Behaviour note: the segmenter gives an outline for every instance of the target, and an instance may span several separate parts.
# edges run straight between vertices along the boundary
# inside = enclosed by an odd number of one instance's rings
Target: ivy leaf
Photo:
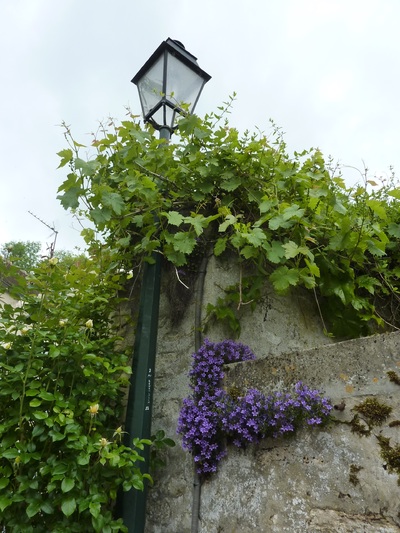
[[[266,240],[266,236],[263,230],[260,228],[254,227],[249,233],[245,235],[246,240],[254,246],[257,247],[261,246],[262,242]]]
[[[84,175],[86,176],[90,176],[94,175],[100,164],[97,160],[85,161],[79,158],[76,158],[74,162],[75,166],[75,169],[80,170],[81,170]]]
[[[270,209],[274,204],[274,202],[268,199],[267,200],[263,200],[259,205],[259,208],[260,214],[263,214],[269,211]]]
[[[270,229],[274,231],[275,231],[280,228],[286,229],[291,227],[292,223],[291,221],[286,219],[283,215],[278,215],[270,219],[268,224]]]
[[[239,175],[235,175],[231,172],[227,173],[225,173],[221,176],[223,179],[220,184],[221,188],[227,191],[233,191],[238,188],[241,184],[241,179]]]
[[[394,237],[399,238],[400,238],[400,224],[394,223],[390,223],[388,226],[387,230],[388,234]]]
[[[124,209],[125,205],[124,199],[122,197],[119,193],[111,192],[107,191],[103,191],[101,197],[101,201],[103,205],[112,209],[117,215],[121,215]]]
[[[280,267],[279,267],[271,274],[269,278],[273,285],[275,289],[279,292],[285,292],[291,285],[294,286],[298,284],[300,277],[298,269],[290,269],[285,265]]]
[[[169,224],[176,226],[180,226],[182,223],[184,219],[183,215],[176,211],[171,211],[167,212],[163,212],[162,215],[166,216],[167,219]]]
[[[295,218],[300,218],[304,215],[305,209],[301,208],[296,204],[293,204],[284,210],[282,214],[284,220],[287,220]]]
[[[343,204],[342,202],[337,199],[336,200],[333,209],[340,214],[344,214],[343,215],[347,213],[347,209]]]
[[[219,229],[218,230],[219,232],[223,232],[231,225],[235,224],[237,221],[237,217],[231,214],[229,214],[228,216],[227,214],[225,221],[219,225]]]
[[[216,242],[214,248],[214,255],[217,256],[221,255],[225,250],[226,248],[227,241],[227,237],[222,237],[224,238],[219,238]]]
[[[377,216],[384,220],[386,220],[387,219],[386,206],[382,204],[382,202],[378,200],[374,199],[369,199],[366,201],[366,205],[372,209]]]
[[[172,244],[175,250],[184,254],[190,254],[193,250],[196,245],[196,240],[193,236],[188,233],[184,232],[179,232],[173,235]]]
[[[64,209],[77,209],[79,206],[79,198],[81,193],[81,189],[77,186],[73,186],[68,189],[64,194],[56,196],[58,200],[59,199]]]
[[[111,217],[111,213],[110,209],[106,208],[97,207],[91,210],[90,211],[90,215],[94,223],[100,226],[100,227],[109,221],[110,221]]]
[[[282,245],[285,250],[285,256],[288,260],[289,259],[296,257],[296,255],[298,255],[300,248],[295,242],[291,241],[288,242]]]
[[[73,153],[71,149],[64,149],[57,153],[57,154],[61,159],[61,161],[58,167],[58,168],[62,168],[63,167],[70,162],[73,158]]]
[[[282,244],[278,241],[273,241],[270,243],[264,244],[264,246],[263,246],[267,253],[267,257],[270,262],[275,263],[279,263],[281,260],[285,255],[285,249],[284,249]]]
[[[385,255],[386,255],[386,253],[384,249],[385,247],[384,243],[381,242],[374,239],[375,240],[369,239],[371,240],[367,240],[367,248],[370,253],[375,256],[381,257]]]
[[[305,259],[305,262],[311,274],[316,277],[320,277],[320,270],[318,266],[313,262],[312,262],[307,259]]]
[[[258,253],[257,250],[258,249],[253,246],[246,245],[240,250],[240,254],[247,259],[254,258],[252,257],[257,257]]]
[[[365,288],[370,294],[374,294],[375,292],[375,287],[376,285],[380,286],[380,282],[376,279],[370,276],[366,275],[362,275],[357,278],[357,285],[361,288]]]
[[[396,199],[400,200],[400,188],[396,188],[386,193],[390,196],[395,198]]]

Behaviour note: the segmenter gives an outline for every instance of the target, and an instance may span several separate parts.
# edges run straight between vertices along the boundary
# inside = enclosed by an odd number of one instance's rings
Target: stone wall
[[[400,531],[400,497],[399,476],[392,472],[381,454],[382,437],[389,438],[391,448],[400,445],[400,386],[389,379],[388,370],[400,375],[400,333],[391,333],[322,347],[300,352],[296,351],[282,356],[271,356],[264,360],[227,366],[225,383],[228,387],[238,383],[248,383],[266,393],[272,390],[287,390],[294,383],[301,380],[311,386],[322,388],[335,404],[345,409],[333,411],[339,422],[323,430],[302,431],[291,439],[267,440],[244,451],[231,449],[217,476],[202,488],[202,532],[246,533],[256,531],[262,533],[273,532],[387,532]],[[367,398],[373,398],[394,409],[384,423],[373,428],[368,435],[361,436],[354,424],[355,408]],[[362,421],[362,432],[369,429]],[[398,464],[400,468],[400,447]]]
[[[176,303],[167,296],[171,278],[164,272],[162,299],[161,297],[154,399],[153,422],[153,431],[163,429],[177,442],[177,446],[167,453],[168,467],[156,475],[156,483],[149,493],[146,533],[190,533],[193,477],[193,469],[191,457],[181,449],[179,438],[176,434],[177,422],[182,399],[189,394],[188,383],[188,373],[195,344],[194,319],[197,294],[193,293],[182,322],[177,327],[172,319]],[[242,332],[239,340],[251,347],[259,359],[267,359],[273,355],[277,357],[288,352],[304,350],[333,343],[323,333],[323,329],[315,302],[308,291],[297,291],[289,296],[281,297],[276,296],[271,288],[267,287],[261,303],[253,313],[248,306],[243,306],[241,313]],[[208,265],[205,282],[203,304],[203,319],[205,315],[205,307],[208,302],[215,303],[222,291],[221,287],[231,285],[239,279],[239,274],[235,266],[228,261],[217,261],[213,258]],[[207,335],[212,341],[219,341],[227,337],[227,332],[218,324],[208,324]],[[214,526],[206,525],[205,518],[208,512],[206,498],[202,504],[201,532],[218,532],[219,522]]]
[[[324,390],[335,404],[345,403],[344,411],[334,411],[339,423],[325,429],[303,430],[293,438],[278,440],[266,440],[245,450],[230,448],[217,474],[202,485],[199,533],[210,533],[347,532],[400,532],[400,491],[397,475],[388,471],[388,466],[382,458],[378,436],[389,437],[391,445],[400,444],[400,426],[389,427],[389,423],[400,419],[400,387],[388,379],[387,371],[400,372],[400,334],[395,333],[336,343],[324,335],[316,304],[309,292],[298,291],[280,298],[267,286],[261,305],[252,313],[248,306],[242,309],[242,332],[239,340],[253,348],[258,361],[226,366],[226,386],[239,384],[257,388],[266,393],[273,390],[288,390],[299,380],[310,386]],[[167,453],[168,466],[157,474],[154,487],[149,491],[146,533],[189,533],[191,529],[193,466],[191,457],[181,449],[179,437],[175,435],[181,400],[189,393],[187,376],[194,347],[194,318],[196,297],[194,293],[180,326],[173,325],[174,302],[168,299],[164,290],[161,300],[154,402],[153,430],[164,429],[178,444]],[[368,437],[352,432],[353,407],[368,397],[373,397],[393,407],[392,415],[382,427],[376,427]],[[230,263],[212,260],[208,266],[203,305],[216,300],[223,286],[231,285],[239,273]],[[213,342],[226,338],[226,332],[218,325],[210,324],[206,334]],[[164,288],[172,281],[165,275]]]

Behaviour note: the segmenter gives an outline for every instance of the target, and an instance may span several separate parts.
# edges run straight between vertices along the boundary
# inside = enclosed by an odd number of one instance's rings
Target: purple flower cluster
[[[327,398],[322,397],[319,391],[310,389],[300,382],[295,385],[294,395],[277,393],[266,396],[259,391],[251,388],[246,394],[235,401],[231,401],[222,422],[224,431],[230,441],[237,446],[243,447],[250,443],[255,443],[264,438],[269,437],[277,438],[294,431],[304,425],[311,426],[321,425],[328,418],[333,406]]]
[[[310,389],[300,382],[296,384],[294,394],[275,393],[265,397],[259,390],[251,389],[243,396],[234,398],[221,388],[224,364],[256,359],[249,347],[231,340],[213,343],[206,339],[201,347],[193,356],[192,368],[190,374],[192,394],[184,400],[179,419],[177,432],[181,434],[183,447],[193,455],[198,473],[209,474],[216,472],[218,463],[226,454],[226,440],[242,448],[249,443],[255,443],[266,437],[278,437],[294,431],[299,427],[320,425],[328,419],[332,406],[329,400],[321,396],[319,391]]]

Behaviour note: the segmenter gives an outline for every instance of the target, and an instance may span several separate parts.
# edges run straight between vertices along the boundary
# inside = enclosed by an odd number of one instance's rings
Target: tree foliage
[[[0,247],[0,255],[7,261],[28,272],[36,266],[40,260],[41,243],[37,241],[11,241],[4,244]]]
[[[280,131],[276,127],[270,139],[260,132],[240,134],[221,117],[226,109],[220,108],[220,115],[212,113],[203,119],[193,115],[183,118],[170,144],[156,138],[151,129],[142,129],[132,116],[118,125],[113,123],[92,141],[92,152],[88,158],[81,157],[82,145],[73,140],[70,131],[65,132],[70,146],[60,152],[61,167],[69,167],[69,174],[59,189],[59,197],[64,207],[86,215],[111,249],[121,257],[133,257],[136,265],[152,260],[153,251],[161,252],[167,261],[184,271],[207,249],[220,257],[234,253],[241,267],[241,277],[214,306],[209,306],[209,314],[228,322],[234,331],[239,332],[238,310],[246,301],[256,304],[267,278],[278,293],[285,293],[295,287],[304,287],[314,293],[325,328],[336,335],[355,337],[377,328],[398,327],[400,320],[398,308],[400,281],[399,253],[400,225],[400,189],[393,179],[379,185],[366,177],[362,185],[348,186],[339,172],[331,167],[319,150],[306,150],[289,155]],[[82,232],[89,241],[93,236],[93,229]]]

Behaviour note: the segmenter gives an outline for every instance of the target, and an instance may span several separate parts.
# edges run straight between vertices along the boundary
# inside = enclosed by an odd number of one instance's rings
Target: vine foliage
[[[170,144],[156,138],[151,128],[142,129],[133,115],[118,125],[113,122],[93,137],[92,145],[83,159],[81,152],[86,149],[74,140],[68,128],[64,131],[70,146],[59,153],[62,167],[69,167],[69,173],[59,189],[59,198],[64,207],[89,218],[108,245],[121,256],[133,258],[137,269],[145,261],[151,261],[155,251],[184,273],[199,250],[211,250],[216,257],[234,253],[244,274],[215,305],[208,306],[209,315],[226,321],[234,332],[239,333],[238,309],[247,302],[255,306],[267,279],[279,294],[300,286],[312,291],[316,299],[325,331],[340,337],[353,337],[379,330],[398,328],[400,320],[399,308],[400,268],[399,264],[400,214],[400,189],[393,176],[386,181],[379,183],[365,175],[361,184],[349,187],[338,169],[317,150],[306,150],[289,155],[280,130],[274,126],[270,138],[259,132],[241,134],[229,124],[224,114],[231,102],[202,119],[192,114],[183,118]],[[83,235],[91,241],[94,229],[84,229]]]

